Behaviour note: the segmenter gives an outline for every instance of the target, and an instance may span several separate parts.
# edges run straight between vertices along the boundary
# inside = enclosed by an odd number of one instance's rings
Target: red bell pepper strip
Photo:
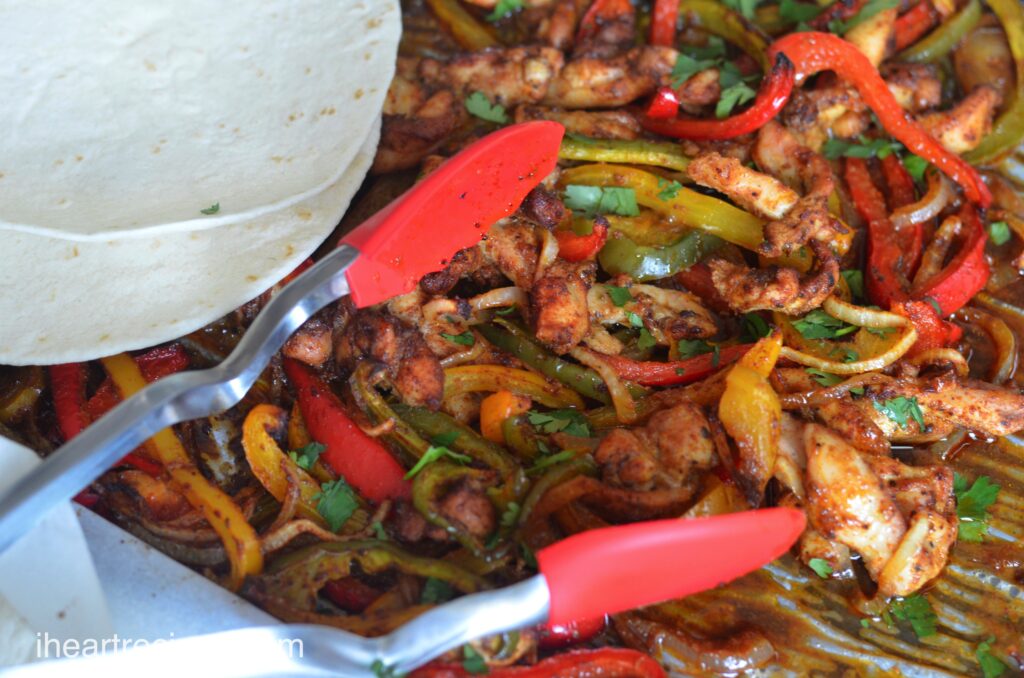
[[[956,312],[971,300],[987,283],[991,271],[984,252],[987,239],[987,233],[977,213],[971,205],[966,204],[961,208],[959,216],[966,231],[960,249],[949,264],[939,273],[925,281],[922,288],[914,290],[914,297],[920,299],[933,299],[938,305],[942,316],[946,317]]]
[[[895,51],[900,52],[916,42],[927,33],[936,23],[938,19],[938,14],[933,7],[930,0],[920,0],[915,6],[897,18],[894,29]]]
[[[753,104],[743,112],[722,120],[678,118],[665,120],[647,116],[641,118],[641,125],[649,131],[666,136],[683,139],[700,140],[716,140],[729,139],[758,130],[777,115],[787,102],[795,82],[795,69],[786,54],[778,53],[772,56],[773,67],[763,80]]]
[[[665,678],[667,674],[660,664],[648,655],[631,649],[606,647],[606,648],[568,652],[548,658],[532,666],[516,666],[493,669],[487,675],[491,678],[593,678],[599,676],[603,678]],[[418,669],[410,674],[409,678],[466,678],[471,675],[459,664],[434,663]]]
[[[846,158],[844,177],[858,214],[868,223],[868,251],[865,283],[868,296],[872,302],[884,308],[890,308],[894,303],[908,299],[906,289],[910,286],[906,274],[902,267],[904,254],[897,240],[886,210],[884,198],[872,179],[866,161],[859,158]]]
[[[635,11],[629,0],[594,0],[589,8],[582,18],[576,36],[575,44],[579,45],[593,38],[602,24],[613,21],[626,14],[630,14]]]
[[[606,625],[606,617],[597,617],[589,619],[572,621],[566,624],[549,624],[538,627],[538,644],[541,649],[558,649],[588,641],[602,631]]]
[[[913,179],[902,163],[893,153],[880,160],[882,171],[889,193],[889,212],[913,203],[916,198],[916,191]],[[917,269],[924,247],[924,223],[916,223],[898,230],[897,239],[904,255],[905,270],[908,278],[913,276]]]
[[[300,409],[312,439],[326,446],[321,458],[364,497],[377,503],[386,499],[407,498],[411,495],[411,484],[404,479],[405,470],[382,444],[362,431],[346,413],[339,399],[330,389],[308,366],[287,357],[284,361],[285,372],[295,389]]]
[[[855,87],[868,107],[874,112],[882,126],[890,135],[901,142],[911,152],[927,160],[961,186],[969,200],[985,208],[992,202],[991,194],[974,167],[958,156],[948,151],[922,127],[906,113],[895,99],[876,68],[856,46],[833,34],[816,32],[791,33],[779,39],[770,48],[768,54],[771,59],[785,53],[796,67],[798,80],[803,80],[821,71],[830,70]]]
[[[189,356],[181,344],[171,344],[166,346],[155,348],[133,358],[138,365],[143,376],[148,384],[170,375],[188,368],[190,364]],[[107,378],[100,386],[97,391],[89,400],[86,409],[90,417],[94,421],[105,414],[122,400],[111,379]]]
[[[554,231],[559,247],[559,256],[567,261],[576,262],[587,260],[597,255],[607,241],[608,233],[608,227],[602,218],[598,217],[593,224],[592,232],[587,235],[578,235],[570,230],[564,230]]]
[[[751,348],[753,344],[745,344],[721,349],[717,357],[711,353],[704,354],[682,360],[665,362],[649,361],[638,361],[621,356],[607,355],[601,358],[623,379],[644,386],[666,386],[684,384],[699,380],[713,373],[722,367],[735,361],[741,357]]]
[[[48,367],[53,403],[58,425],[66,442],[77,435],[88,426],[89,420],[85,411],[85,365],[81,363],[67,363]]]
[[[699,262],[675,274],[675,280],[689,291],[697,295],[703,304],[720,313],[730,313],[730,307],[728,302],[714,286],[710,267],[705,262]]]
[[[918,337],[909,353],[911,357],[926,350],[945,347],[959,340],[962,336],[963,331],[958,325],[945,321],[940,318],[932,305],[924,301],[908,301],[895,303],[892,308],[893,312],[906,317],[910,319],[918,333]]]
[[[323,593],[335,604],[347,612],[355,614],[361,613],[382,595],[381,591],[368,585],[353,577],[328,581],[322,589]]]
[[[646,111],[646,117],[653,119],[669,119],[677,117],[680,107],[680,101],[678,95],[675,90],[669,87],[660,87],[650,102]]]
[[[680,0],[655,0],[651,20],[650,44],[655,45],[673,47],[675,42],[677,22],[678,21]]]

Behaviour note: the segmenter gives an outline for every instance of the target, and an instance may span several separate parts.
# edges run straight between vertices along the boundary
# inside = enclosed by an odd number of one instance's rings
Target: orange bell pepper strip
[[[900,52],[916,42],[931,30],[938,21],[939,17],[930,0],[920,0],[915,6],[897,18],[894,29],[895,51]]]
[[[527,412],[533,403],[529,397],[515,394],[507,390],[502,390],[488,396],[481,401],[480,418],[480,426],[483,437],[495,443],[504,444],[504,436],[502,425],[507,418]]]
[[[173,430],[169,428],[157,433],[145,444],[155,458],[159,460],[177,488],[191,505],[202,512],[207,521],[222,540],[231,568],[227,586],[238,591],[246,576],[258,574],[263,568],[263,556],[258,535],[237,504],[224,492],[213,484],[198,470]],[[102,359],[102,363],[122,399],[129,398],[147,385],[137,363],[124,353]]]

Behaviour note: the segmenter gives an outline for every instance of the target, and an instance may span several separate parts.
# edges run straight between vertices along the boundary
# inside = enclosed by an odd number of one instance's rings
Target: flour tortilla
[[[301,203],[247,223],[200,231],[176,232],[150,238],[127,238],[102,242],[76,242],[27,233],[0,233],[0,269],[3,273],[4,291],[0,298],[0,364],[47,364],[87,360],[156,344],[189,333],[221,317],[266,290],[304,261],[335,228],[372,162],[379,135],[379,118],[343,176],[329,189]]]
[[[215,3],[199,0],[6,0],[0,4],[0,222],[0,239],[8,231],[102,243],[116,237],[174,233],[265,220],[336,185],[379,115],[392,74],[401,27],[398,0],[261,0]],[[19,247],[44,242],[26,238]],[[219,203],[217,214],[200,213]]]

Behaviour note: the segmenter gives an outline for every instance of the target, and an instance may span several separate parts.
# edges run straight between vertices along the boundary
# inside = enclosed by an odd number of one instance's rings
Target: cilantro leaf
[[[605,285],[605,288],[614,305],[618,307],[622,307],[633,299],[627,287],[622,287],[609,285]]]
[[[575,409],[562,409],[560,410],[551,410],[547,412],[537,412],[531,411],[527,413],[528,422],[542,433],[547,434],[562,432],[568,435],[579,437],[591,437],[591,431],[585,416]]]
[[[636,216],[640,214],[634,189],[622,187],[602,187],[575,185],[567,185],[564,193],[565,205],[575,211],[591,216],[595,214],[617,214],[623,216]]]
[[[743,315],[742,320],[743,328],[741,338],[744,342],[754,341],[771,335],[771,329],[767,322],[757,313],[750,312]]]
[[[1008,225],[1006,221],[997,221],[989,224],[988,229],[989,238],[995,246],[1000,246],[1006,244],[1011,238],[1011,233]]]
[[[692,358],[704,354],[716,352],[717,347],[704,340],[688,340],[684,339],[678,341],[677,346],[680,358]]]
[[[538,564],[534,551],[521,542],[520,547],[523,561],[526,566],[534,570],[538,569]]]
[[[954,477],[954,493],[957,499],[957,514],[960,519],[959,538],[965,541],[974,542],[981,542],[988,529],[987,521],[991,517],[987,510],[996,500],[1001,487],[991,482],[987,476],[979,476],[968,489],[968,480],[957,472]]]
[[[657,195],[660,200],[665,201],[670,200],[676,197],[678,193],[682,188],[682,184],[674,179],[670,182],[659,178],[657,186],[661,189]]]
[[[903,166],[916,182],[923,181],[925,173],[930,164],[928,161],[921,157],[913,154],[909,154],[902,159]]]
[[[454,598],[454,590],[448,582],[432,577],[427,578],[421,591],[420,602],[424,604],[436,604],[445,602]]]
[[[828,562],[820,558],[811,558],[807,564],[820,578],[826,579],[833,573],[833,569]]]
[[[471,114],[483,120],[500,124],[506,124],[509,120],[505,108],[499,104],[492,104],[484,93],[476,90],[465,99],[464,104],[467,111]]]
[[[862,158],[866,159],[876,157],[881,159],[902,148],[901,144],[887,139],[870,139],[862,135],[855,142],[838,138],[829,138],[822,147],[822,154],[829,159],[836,159],[840,157]]]
[[[324,519],[332,532],[337,532],[358,508],[358,502],[354,491],[342,477],[334,481],[322,484],[321,491],[311,498],[317,502],[316,508],[318,512]]]
[[[645,328],[641,328],[639,334],[636,345],[636,349],[643,351],[654,347],[657,343],[652,334]]]
[[[378,520],[371,523],[370,527],[374,534],[375,538],[376,538],[382,541],[388,541],[388,535],[380,520]]]
[[[492,22],[496,22],[523,8],[523,0],[498,0],[493,11],[486,16],[487,21]]]
[[[748,19],[754,18],[756,8],[760,1],[761,0],[722,0],[723,4],[732,10],[738,12]]]
[[[456,335],[445,333],[440,333],[441,337],[453,343],[466,346],[473,346],[475,342],[474,335],[469,330]]]
[[[219,201],[207,208],[199,210],[201,214],[208,215],[212,215],[217,214],[220,210],[220,206]]]
[[[404,678],[405,674],[397,671],[395,667],[384,664],[383,660],[377,659],[370,665],[370,671],[374,674],[376,678]]]
[[[918,425],[921,431],[925,431],[927,427],[916,397],[908,398],[901,396],[881,402],[874,401],[873,405],[875,409],[896,423],[901,428],[905,428],[908,423],[908,417],[913,419]]]
[[[514,501],[509,503],[500,518],[500,526],[506,528],[511,528],[517,523],[521,510],[521,505]]]
[[[462,464],[468,463],[472,460],[469,456],[455,452],[443,446],[431,445],[423,455],[411,469],[405,474],[404,478],[408,480],[414,477],[424,468],[428,465],[441,459],[447,457],[456,462]]]
[[[781,0],[779,7],[779,16],[786,21],[794,23],[798,23],[810,21],[820,15],[824,9],[812,3],[804,3],[793,0]]]
[[[841,35],[845,34],[855,27],[864,23],[876,15],[885,10],[898,7],[901,0],[869,0],[854,17],[846,21],[835,21],[829,22],[829,28],[831,32]]]
[[[982,670],[984,678],[997,678],[1003,674],[1009,668],[999,659],[990,653],[991,646],[995,639],[994,637],[990,637],[983,642],[979,644],[976,650],[975,655]]]
[[[722,37],[712,34],[707,37],[705,44],[701,45],[686,45],[684,48],[690,55],[698,59],[716,60],[726,56],[726,42]]]
[[[842,377],[813,368],[806,368],[806,372],[810,375],[814,381],[823,386],[828,387],[836,385],[843,381]]]
[[[626,318],[630,325],[635,328],[643,328],[644,326],[643,319],[637,314],[633,312],[629,312],[626,314]]]
[[[299,449],[288,452],[289,458],[304,470],[309,471],[326,448],[322,443],[312,442]]]
[[[859,299],[864,299],[864,284],[863,271],[856,269],[841,270],[841,274],[845,280],[854,298]]]
[[[697,73],[716,66],[718,62],[715,58],[698,59],[680,52],[675,63],[671,74],[672,80],[672,87],[678,89],[690,78]]]
[[[915,634],[919,639],[935,635],[937,618],[929,601],[922,595],[916,593],[910,596],[890,602],[889,609],[896,619],[909,622]]]
[[[469,673],[475,675],[481,675],[489,672],[489,668],[483,657],[471,646],[467,644],[463,646],[463,656],[462,667]]]
[[[721,94],[715,110],[716,117],[720,119],[728,117],[734,108],[751,100],[756,96],[756,91],[744,83],[741,82],[724,89]]]
[[[806,339],[835,339],[856,332],[859,328],[834,317],[820,309],[815,309],[793,323],[793,327]]]
[[[527,475],[532,475],[551,466],[574,459],[577,454],[571,450],[564,450],[557,453],[549,455],[543,457],[532,466],[526,470]]]

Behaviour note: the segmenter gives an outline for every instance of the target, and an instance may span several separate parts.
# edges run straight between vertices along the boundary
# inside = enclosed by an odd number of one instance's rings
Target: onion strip
[[[937,216],[951,201],[954,197],[954,189],[952,183],[944,174],[932,170],[928,175],[929,186],[927,192],[919,201],[897,209],[892,213],[891,218],[892,225],[898,229],[922,223]]]
[[[525,291],[515,285],[491,290],[475,296],[468,300],[471,310],[475,313],[485,310],[496,308],[518,306],[525,307],[528,302],[528,297]]]
[[[941,272],[946,258],[954,239],[962,229],[962,222],[958,217],[952,216],[944,220],[935,234],[931,242],[922,255],[921,262],[912,282],[913,287],[915,290],[924,288],[930,279]]]
[[[536,281],[544,277],[549,267],[554,263],[558,256],[559,252],[559,247],[557,239],[552,232],[546,229],[539,229],[541,232],[541,247],[534,279]]]
[[[906,317],[890,312],[858,306],[845,301],[833,295],[826,299],[823,304],[823,309],[830,315],[849,324],[867,328],[893,328],[906,326],[908,322]]]
[[[957,350],[950,348],[932,348],[924,351],[910,358],[907,362],[916,367],[920,367],[924,365],[944,363],[943,362],[952,364],[959,378],[966,378],[969,373],[969,366],[965,357]]]
[[[988,376],[990,381],[995,384],[1003,384],[1011,378],[1016,368],[1018,352],[1018,343],[1015,335],[1006,322],[999,318],[977,309],[968,307],[961,310],[957,315],[965,321],[980,326],[990,338],[996,350],[996,358]]]
[[[859,360],[850,363],[827,360],[784,346],[781,350],[780,357],[804,366],[814,368],[837,375],[848,375],[883,369],[898,360],[909,351],[917,339],[917,331],[909,324],[904,326],[898,338],[887,351],[876,357],[866,360]]]

